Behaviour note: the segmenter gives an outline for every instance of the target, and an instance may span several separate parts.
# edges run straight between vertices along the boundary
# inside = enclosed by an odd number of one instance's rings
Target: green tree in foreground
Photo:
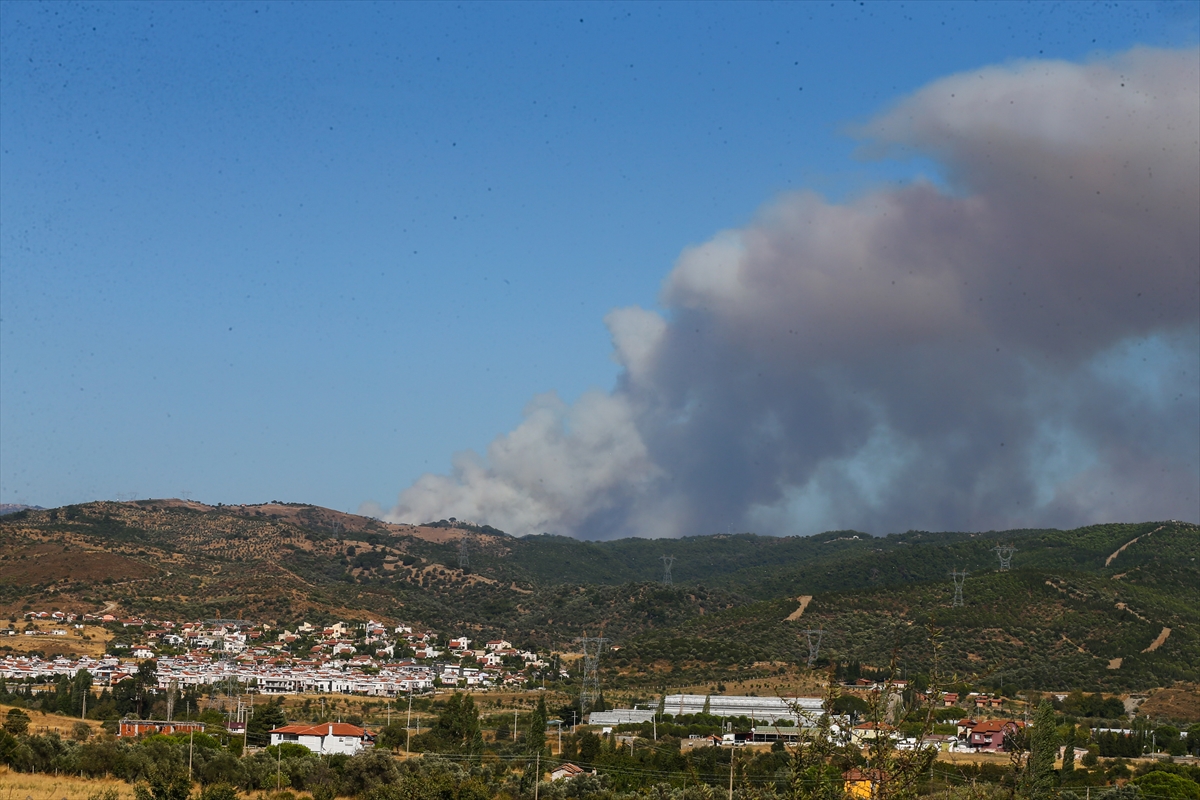
[[[543,752],[545,747],[545,729],[547,724],[548,716],[544,695],[540,695],[536,709],[531,717],[530,728],[527,739],[528,748],[531,755]]]
[[[1069,779],[1075,768],[1075,758],[1074,751],[1076,739],[1076,729],[1074,725],[1069,725],[1064,744],[1065,745],[1062,768],[1062,776],[1064,780]]]
[[[1048,800],[1052,797],[1056,782],[1054,764],[1057,752],[1058,740],[1053,706],[1049,700],[1043,700],[1036,711],[1033,725],[1029,737],[1030,756],[1026,773],[1026,795],[1033,800]]]
[[[8,712],[3,725],[4,730],[13,735],[20,735],[24,734],[28,731],[30,720],[29,716],[25,712],[18,708],[13,708]]]
[[[254,709],[247,726],[247,733],[250,744],[262,746],[268,744],[270,731],[287,724],[282,704],[282,698],[278,698]]]
[[[1138,787],[1145,794],[1158,800],[1200,800],[1200,784],[1182,775],[1157,770],[1134,779],[1132,783]]]
[[[436,749],[449,752],[465,752],[481,744],[481,737],[479,715],[471,695],[457,692],[450,697],[429,734],[421,737]]]

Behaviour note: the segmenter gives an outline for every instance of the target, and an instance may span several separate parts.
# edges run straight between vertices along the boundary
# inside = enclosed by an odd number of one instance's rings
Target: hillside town
[[[26,685],[33,691],[50,688],[54,681],[88,673],[94,688],[116,687],[134,677],[143,661],[154,663],[155,688],[161,692],[197,691],[212,694],[230,686],[261,696],[340,694],[374,698],[395,698],[447,690],[521,690],[532,686],[535,677],[546,678],[553,661],[552,679],[570,678],[556,655],[543,657],[501,638],[478,643],[466,636],[443,636],[405,624],[389,625],[376,621],[315,625],[304,622],[289,628],[242,620],[156,620],[100,614],[32,610],[24,613],[24,625],[0,629],[0,637],[66,636],[71,631],[99,629],[110,633],[105,655],[48,658],[10,653],[0,658],[0,678],[10,686]],[[595,711],[580,720],[607,734],[650,722],[665,712],[679,718],[695,715],[730,720],[728,733],[690,737],[685,746],[734,747],[774,741],[793,742],[822,715],[823,699],[818,697],[778,698],[674,694],[662,697],[662,708],[619,708]],[[947,752],[1004,753],[1028,722],[1005,714],[1020,705],[990,692],[940,693],[935,703],[950,714],[969,709],[974,716],[937,716],[955,730],[912,737],[885,722],[861,721],[856,710],[835,718],[832,731],[850,744],[861,747],[880,737],[893,741],[898,749],[931,748]],[[326,753],[331,732],[294,724],[271,731],[272,743],[289,741]],[[864,696],[886,692],[899,697],[911,689],[908,681],[859,677],[847,682],[842,690]],[[183,730],[191,723],[167,720],[123,720],[118,732],[126,737]],[[338,752],[357,752],[374,740],[367,728],[354,728],[352,743],[338,743]],[[1127,737],[1134,732],[1128,727],[1107,727],[1097,731]],[[914,700],[927,703],[935,698],[913,691]],[[733,720],[745,723],[734,731]],[[229,726],[244,725],[240,717]]]
[[[403,624],[390,627],[373,620],[351,624],[340,621],[324,627],[301,622],[293,631],[241,620],[171,621],[60,612],[28,611],[24,628],[0,629],[0,637],[67,636],[69,631],[98,626],[113,634],[102,657],[56,658],[10,654],[0,658],[0,676],[6,680],[43,681],[87,671],[97,686],[113,686],[135,674],[139,661],[156,660],[159,689],[209,686],[234,681],[260,694],[333,693],[391,697],[443,687],[486,689],[497,687],[522,688],[549,663],[533,651],[516,648],[508,640],[498,639],[477,643],[465,635],[439,639],[434,633]]]

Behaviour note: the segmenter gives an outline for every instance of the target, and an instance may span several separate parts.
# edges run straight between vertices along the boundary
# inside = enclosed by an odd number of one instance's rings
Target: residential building
[[[1021,722],[1012,720],[995,719],[997,720],[985,720],[975,725],[971,730],[968,742],[973,749],[988,752],[1005,752],[1005,736],[1017,732],[1025,725]]]
[[[183,732],[204,732],[205,724],[200,722],[184,721],[176,721],[170,722],[150,720],[121,719],[119,725],[118,737],[135,737],[152,734],[171,734]]]
[[[317,754],[338,754],[355,755],[374,743],[374,736],[364,729],[347,723],[324,723],[315,725],[288,725],[270,731],[270,745],[278,745],[284,743],[298,744]]]

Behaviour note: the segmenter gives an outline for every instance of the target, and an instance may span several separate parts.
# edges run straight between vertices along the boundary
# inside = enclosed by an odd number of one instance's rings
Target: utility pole
[[[249,719],[252,715],[253,703],[253,696],[248,694],[249,700],[249,712],[246,714],[243,728],[244,736],[243,755],[248,747],[248,725]],[[240,705],[240,697],[239,699],[239,707]]]
[[[189,781],[193,780],[193,762],[194,740],[194,727],[189,728]]]
[[[733,800],[734,765],[735,752],[733,749],[733,745],[731,745],[730,754],[731,758],[730,763],[729,790],[728,799]]]
[[[412,688],[411,680],[409,684],[408,708],[406,724],[406,743],[405,747],[406,755],[410,755],[411,729]]]
[[[512,732],[512,736],[514,743],[517,738],[518,716],[518,711],[516,707],[514,707],[514,722]]]
[[[964,605],[963,596],[963,585],[969,573],[965,570],[952,570],[951,575],[955,588],[955,595],[952,603],[952,607],[960,607]]]
[[[536,754],[535,761],[534,790],[534,800],[538,800],[538,794],[540,779],[540,751]]]
[[[662,561],[664,569],[662,583],[667,586],[673,585],[672,572],[672,567],[675,560],[675,556],[664,555],[660,557],[660,561]]]

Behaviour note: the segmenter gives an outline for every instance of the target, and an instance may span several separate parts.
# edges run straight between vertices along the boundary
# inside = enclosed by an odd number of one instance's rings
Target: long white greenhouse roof
[[[674,715],[702,713],[707,700],[709,714],[722,717],[738,717],[743,716],[758,720],[773,721],[780,719],[791,719],[799,722],[802,715],[807,723],[820,715],[824,699],[817,697],[765,697],[685,694],[666,695],[663,713]]]

